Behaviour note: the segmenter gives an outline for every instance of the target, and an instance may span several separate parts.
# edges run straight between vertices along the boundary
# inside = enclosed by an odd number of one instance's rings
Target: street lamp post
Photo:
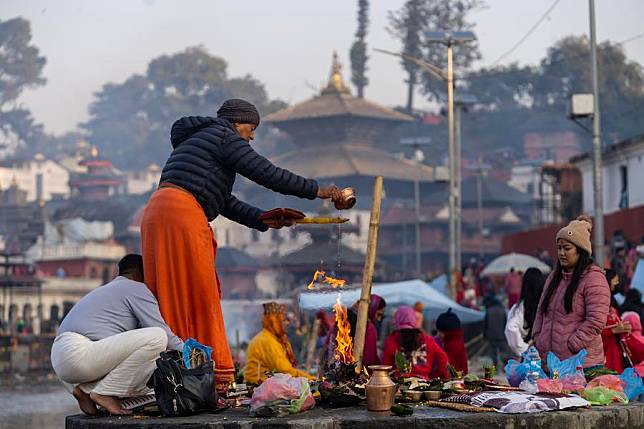
[[[417,177],[414,181],[414,195],[415,217],[415,271],[417,276],[422,275],[421,221],[421,217],[420,208],[421,204],[420,199],[420,182]],[[411,146],[414,150],[414,159],[421,164],[424,159],[424,155],[421,149],[421,146],[430,144],[432,140],[428,137],[409,137],[400,139],[400,144],[406,146]]]
[[[447,46],[447,69],[445,79],[447,84],[448,100],[448,160],[449,180],[448,201],[449,223],[448,221],[449,237],[449,273],[450,278],[456,270],[460,269],[459,261],[460,257],[460,244],[458,234],[459,215],[458,208],[460,205],[459,183],[460,173],[457,169],[457,162],[454,120],[454,107],[455,103],[454,99],[453,46],[458,43],[463,43],[476,40],[475,35],[469,31],[434,31],[425,33],[426,41],[432,43],[441,43]]]
[[[462,182],[461,178],[462,166],[462,114],[467,111],[468,107],[473,105],[478,101],[475,96],[468,94],[457,94],[455,97],[455,139],[456,143],[455,154],[455,165],[456,195],[458,196],[456,204],[456,267],[462,267]]]
[[[605,251],[604,242],[603,189],[602,164],[601,131],[599,99],[599,91],[597,61],[597,52],[596,33],[594,0],[589,0],[590,40],[591,53],[592,93],[584,93],[572,94],[570,98],[570,105],[569,118],[592,134],[593,148],[593,196],[594,218],[593,232],[594,250],[594,259],[603,264]],[[592,117],[592,130],[578,120]]]
[[[589,0],[590,39],[591,45],[591,62],[594,100],[593,125],[593,162],[594,206],[594,227],[595,257],[599,264],[603,264],[604,258],[604,239],[603,198],[602,163],[600,117],[598,75],[597,64],[597,50],[594,0]]]

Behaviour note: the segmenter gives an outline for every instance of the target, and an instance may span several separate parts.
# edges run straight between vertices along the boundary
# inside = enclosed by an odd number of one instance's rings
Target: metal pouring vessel
[[[356,198],[354,189],[350,187],[342,189],[340,198],[334,201],[335,208],[339,210],[344,210],[351,209],[356,203]]]
[[[366,394],[367,406],[369,411],[389,411],[394,403],[396,389],[396,385],[391,379],[388,374],[388,371],[393,367],[385,365],[373,365],[368,367],[372,374],[366,386]]]

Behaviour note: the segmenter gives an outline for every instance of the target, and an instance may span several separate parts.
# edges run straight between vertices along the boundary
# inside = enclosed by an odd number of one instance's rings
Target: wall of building
[[[37,159],[16,161],[4,161],[0,167],[0,189],[7,189],[14,179],[19,188],[27,192],[27,201],[36,201],[37,197],[37,188],[38,176],[42,177],[42,189],[44,202],[55,196],[69,197],[70,191],[68,184],[69,180],[69,173],[64,167],[53,161],[37,157]]]
[[[628,186],[628,207],[636,207],[644,204],[644,158],[644,142],[640,142],[609,153],[603,157],[603,203],[605,215],[620,210],[620,203],[622,196],[622,167],[626,167]],[[582,191],[583,212],[594,214],[593,181],[592,158],[586,158],[575,164],[580,168],[582,175]]]

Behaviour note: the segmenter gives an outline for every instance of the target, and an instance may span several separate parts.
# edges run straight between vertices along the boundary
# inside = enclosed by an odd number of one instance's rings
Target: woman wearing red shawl
[[[605,275],[611,291],[611,303],[607,319],[606,326],[601,333],[605,359],[605,366],[610,369],[622,374],[624,367],[624,351],[621,344],[623,334],[628,334],[631,330],[631,325],[621,320],[618,313],[618,304],[614,297],[619,285],[619,277],[615,271],[611,269],[605,269]]]
[[[377,347],[378,335],[376,324],[381,321],[384,316],[386,305],[386,301],[378,295],[372,294],[368,311],[368,317],[362,363],[365,367],[382,364],[378,353]],[[325,361],[324,366],[327,370],[334,361],[336,343],[337,325],[334,324],[328,335],[325,346],[326,350],[324,355]],[[347,312],[347,317],[351,328],[350,333],[351,338],[355,340],[355,332],[357,324],[358,301]]]
[[[465,345],[460,321],[457,315],[453,313],[450,307],[447,312],[440,314],[436,321],[436,327],[438,335],[442,342],[442,347],[448,357],[450,365],[454,367],[456,371],[462,372],[464,374],[468,374],[468,357]]]
[[[411,376],[427,379],[438,377],[446,379],[450,377],[447,368],[448,358],[444,351],[437,345],[433,338],[417,327],[417,318],[415,310],[407,305],[398,308],[394,316],[394,322],[396,330],[385,340],[383,360],[384,364],[395,366],[397,353],[402,353],[411,368]]]
[[[633,366],[640,376],[644,378],[644,337],[642,334],[642,324],[639,315],[635,312],[629,312],[622,313],[622,321],[631,325],[631,332],[625,336],[625,341],[631,356]]]

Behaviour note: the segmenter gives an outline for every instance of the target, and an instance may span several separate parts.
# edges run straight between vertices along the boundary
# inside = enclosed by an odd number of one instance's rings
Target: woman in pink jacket
[[[555,270],[549,275],[539,305],[533,329],[534,343],[545,364],[547,355],[551,350],[561,361],[576,354],[582,349],[586,349],[587,353],[584,364],[585,368],[604,366],[604,356],[601,332],[606,323],[610,302],[610,291],[602,269],[594,263],[591,257],[592,249],[590,236],[592,228],[591,219],[585,216],[581,216],[559,231],[556,237],[558,260]]]

